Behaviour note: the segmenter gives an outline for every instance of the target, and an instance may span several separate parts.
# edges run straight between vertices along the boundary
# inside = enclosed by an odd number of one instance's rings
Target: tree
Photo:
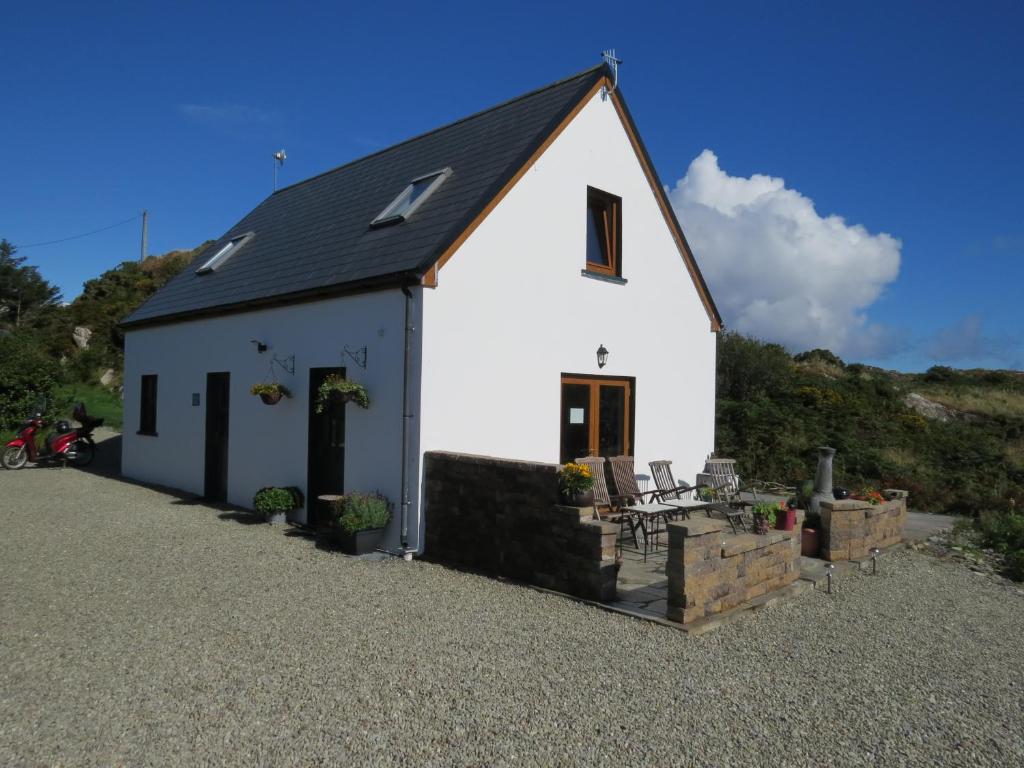
[[[25,258],[16,255],[16,249],[7,239],[0,239],[0,325],[8,328],[39,327],[55,309],[59,308],[62,297],[58,288],[42,278],[36,267],[24,265]]]
[[[0,335],[0,428],[15,426],[33,412],[36,399],[43,396],[52,406],[54,390],[60,379],[60,365],[48,353],[33,333],[23,331],[16,333],[7,333]]]

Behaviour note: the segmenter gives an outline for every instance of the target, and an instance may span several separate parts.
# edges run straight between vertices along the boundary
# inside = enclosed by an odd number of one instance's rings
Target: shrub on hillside
[[[60,382],[61,372],[59,364],[45,352],[41,342],[32,333],[16,332],[0,336],[0,428],[13,428],[30,415],[38,397],[45,397],[49,405],[53,406],[54,390]]]
[[[1004,555],[1007,575],[1018,581],[1024,580],[1024,514],[1013,512],[1004,513],[988,512],[978,517],[977,526],[983,545],[991,548]]]

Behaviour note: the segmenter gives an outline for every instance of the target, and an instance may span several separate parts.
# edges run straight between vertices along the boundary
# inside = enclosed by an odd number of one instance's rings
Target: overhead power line
[[[102,228],[87,232],[55,240],[26,244],[23,245],[17,244],[15,246],[17,250],[23,250],[29,248],[52,245],[77,239],[100,233],[127,224],[139,219],[143,214],[137,214],[125,220]]]

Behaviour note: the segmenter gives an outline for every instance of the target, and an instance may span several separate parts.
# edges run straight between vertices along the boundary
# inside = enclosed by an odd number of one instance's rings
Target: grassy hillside
[[[903,374],[856,364],[848,365],[828,351],[816,350],[791,357],[781,347],[726,333],[719,340],[717,453],[737,458],[748,477],[790,482],[813,477],[817,445],[836,447],[835,483],[847,487],[898,487],[910,490],[913,506],[931,511],[976,514],[986,510],[1007,511],[1024,501],[1024,373],[1005,371],[959,371],[938,366],[922,374]]]

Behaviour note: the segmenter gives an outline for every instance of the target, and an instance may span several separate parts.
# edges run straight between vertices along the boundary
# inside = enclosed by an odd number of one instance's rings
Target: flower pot
[[[260,393],[259,396],[263,403],[267,405],[275,405],[283,398],[283,393],[279,392],[275,392],[273,393]]]
[[[271,514],[266,517],[266,522],[270,524],[283,524],[287,522],[287,516],[288,514],[285,510],[280,512],[276,512]]]
[[[361,530],[351,534],[338,530],[336,541],[344,553],[352,555],[363,555],[375,552],[378,548],[383,538],[384,528]]]
[[[594,495],[592,489],[571,495],[567,494],[562,495],[568,505],[576,507],[589,507],[594,505]]]
[[[801,555],[805,557],[810,557],[817,558],[820,552],[819,543],[818,530],[811,528],[803,528],[801,539]]]
[[[781,509],[776,512],[776,530],[792,531],[794,529],[796,518],[796,510],[790,509],[783,510]]]

